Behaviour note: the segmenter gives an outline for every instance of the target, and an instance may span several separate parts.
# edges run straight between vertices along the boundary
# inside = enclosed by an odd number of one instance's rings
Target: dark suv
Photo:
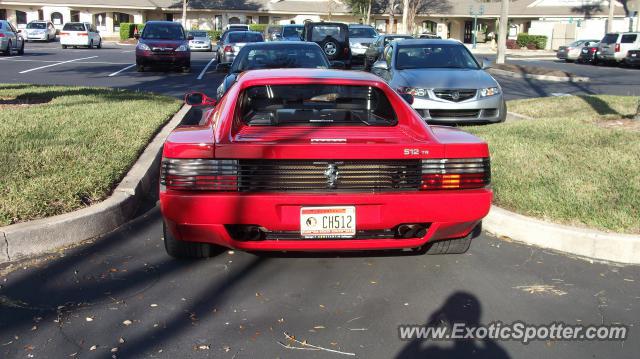
[[[138,72],[144,71],[145,66],[166,65],[182,69],[183,73],[191,70],[189,40],[193,39],[192,35],[187,36],[181,24],[168,21],[150,21],[147,22],[141,35],[136,35],[139,41],[136,47],[136,63]]]
[[[347,69],[351,69],[352,56],[349,39],[349,30],[348,25],[342,23],[324,22],[309,22],[304,25],[303,40],[317,43],[331,61],[342,61]]]

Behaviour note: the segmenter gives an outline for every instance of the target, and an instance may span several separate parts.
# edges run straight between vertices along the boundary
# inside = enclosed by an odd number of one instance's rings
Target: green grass
[[[180,107],[179,101],[169,97],[110,89],[9,84],[0,84],[0,226],[65,213],[106,198],[120,181],[156,132]],[[46,102],[41,104],[23,105],[12,105],[16,100],[23,102]]]
[[[608,96],[572,96],[512,101],[508,104],[510,111],[530,116],[535,120],[510,122],[498,125],[467,127],[469,131],[488,141],[492,155],[492,180],[495,193],[495,204],[523,214],[563,223],[619,232],[640,233],[640,132],[619,128],[602,128],[598,123],[629,117],[634,113],[638,103],[638,97]]]

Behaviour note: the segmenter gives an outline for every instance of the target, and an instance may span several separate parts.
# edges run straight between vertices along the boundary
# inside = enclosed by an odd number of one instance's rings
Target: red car
[[[379,78],[369,73],[319,69],[273,69],[244,72],[199,125],[176,128],[165,142],[161,167],[160,204],[164,222],[165,246],[169,254],[176,257],[204,257],[213,253],[216,246],[255,251],[316,251],[421,248],[427,253],[463,253],[468,249],[472,238],[478,235],[482,218],[488,213],[491,201],[489,150],[485,142],[456,128],[428,126],[409,104],[407,95],[400,96]],[[214,100],[198,93],[187,97],[189,102],[212,104]]]

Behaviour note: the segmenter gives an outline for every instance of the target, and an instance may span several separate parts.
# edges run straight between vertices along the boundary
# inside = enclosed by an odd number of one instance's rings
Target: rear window
[[[602,40],[600,42],[605,44],[609,44],[616,43],[616,42],[618,38],[618,34],[606,34]]]
[[[635,34],[624,34],[626,35],[622,35],[621,42],[622,43],[633,43],[636,41],[637,37],[637,35]]]
[[[340,42],[345,41],[346,37],[345,38],[345,33],[340,26],[330,25],[319,25],[313,27],[311,31],[311,41],[315,42],[319,42],[323,41],[327,38],[330,37]]]
[[[47,25],[46,23],[30,23],[27,25],[27,29],[46,29]]]
[[[203,38],[208,36],[207,32],[201,31],[192,31],[188,33],[194,37],[198,37]]]
[[[349,28],[349,37],[352,38],[373,38],[377,36],[377,35],[376,31],[372,28],[367,27],[364,27],[360,28]]]
[[[245,32],[232,32],[234,33],[229,33],[228,40],[229,43],[239,43],[258,42],[262,42],[263,38],[261,34],[257,33]]]
[[[397,125],[397,117],[386,95],[379,89],[367,86],[327,85],[266,85],[248,88],[241,97],[239,114],[243,123],[252,126],[293,126],[297,125],[318,126],[392,126]]]
[[[280,46],[268,46],[270,47],[254,48],[244,47],[240,52],[233,63],[231,72],[241,72],[256,69],[279,68],[328,68],[329,64],[321,50],[318,46]]]
[[[291,26],[287,26],[289,27],[284,27],[282,32],[282,36],[287,37],[300,37],[303,31],[303,27],[301,26],[297,27]]]
[[[85,26],[84,24],[80,23],[68,23],[64,25],[63,30],[64,31],[86,31]]]

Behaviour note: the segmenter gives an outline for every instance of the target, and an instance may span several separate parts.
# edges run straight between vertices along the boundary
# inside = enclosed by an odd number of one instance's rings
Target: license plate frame
[[[300,207],[300,234],[302,238],[309,239],[318,239],[335,238],[344,239],[353,238],[356,234],[356,213],[355,206],[343,205],[345,206],[327,206],[305,207]]]

